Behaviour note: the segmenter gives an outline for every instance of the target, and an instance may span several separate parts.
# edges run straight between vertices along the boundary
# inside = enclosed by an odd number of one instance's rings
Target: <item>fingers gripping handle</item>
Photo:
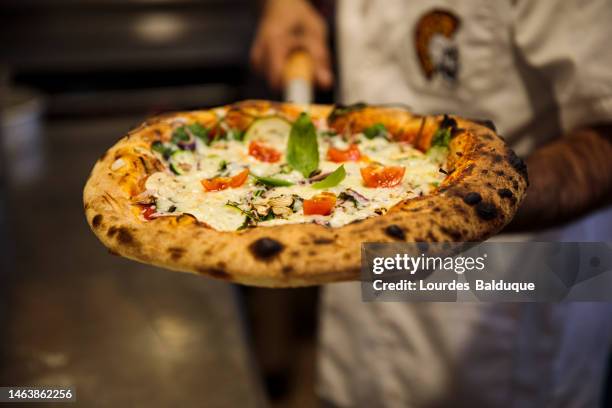
[[[305,104],[311,103],[313,98],[313,62],[311,56],[305,51],[292,51],[286,62],[283,71],[283,80],[284,100],[290,102]]]

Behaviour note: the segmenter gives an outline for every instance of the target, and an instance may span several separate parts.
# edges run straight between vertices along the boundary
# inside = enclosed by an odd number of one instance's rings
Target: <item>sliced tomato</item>
[[[405,167],[399,166],[390,166],[370,165],[360,169],[364,185],[371,188],[384,187],[394,187],[401,183],[405,172]]]
[[[362,156],[360,150],[356,144],[352,144],[346,149],[339,149],[332,147],[329,148],[327,154],[327,158],[331,161],[338,163],[338,162],[355,161],[359,161]]]
[[[244,169],[244,170],[232,177],[218,177],[209,179],[205,179],[201,181],[202,184],[206,191],[219,191],[224,190],[228,188],[236,188],[242,186],[248,178],[249,169]]]
[[[280,160],[281,154],[279,151],[261,142],[254,140],[249,145],[249,154],[258,160],[264,162],[274,163]]]
[[[156,207],[152,205],[147,205],[149,206],[143,206],[143,209],[142,214],[143,216],[146,220],[150,220],[154,219],[153,215],[156,211]]]
[[[333,210],[335,206],[336,202],[336,196],[332,193],[327,192],[323,192],[323,193],[316,195],[310,199],[303,200],[303,209],[304,215],[329,215]]]

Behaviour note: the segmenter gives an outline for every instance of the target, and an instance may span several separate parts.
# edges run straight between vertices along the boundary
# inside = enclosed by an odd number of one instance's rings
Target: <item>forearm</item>
[[[593,208],[606,202],[612,195],[612,155],[611,126],[582,129],[537,150],[527,159],[528,170],[531,183],[524,201],[510,229],[536,229],[553,225],[580,215]]]

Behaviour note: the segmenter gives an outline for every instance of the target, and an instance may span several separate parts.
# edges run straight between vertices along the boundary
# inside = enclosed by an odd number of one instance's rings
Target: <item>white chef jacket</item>
[[[536,147],[579,126],[612,121],[612,0],[465,0],[339,0],[337,18],[342,102],[402,103],[423,114],[449,112],[472,118],[491,119],[519,154],[527,154]],[[328,285],[324,290],[322,302],[318,395],[338,406],[477,407],[598,407],[605,368],[612,341],[612,305],[605,303],[522,304],[504,303],[362,303],[359,283]],[[548,232],[544,237],[562,240],[612,240],[612,210],[607,209],[562,229]]]

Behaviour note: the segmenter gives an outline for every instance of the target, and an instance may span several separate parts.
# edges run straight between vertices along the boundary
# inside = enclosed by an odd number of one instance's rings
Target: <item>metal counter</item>
[[[99,155],[141,118],[125,118],[54,122],[44,127],[44,171],[33,185],[8,188],[8,245],[9,266],[0,275],[6,320],[1,330],[0,385],[73,385],[76,389],[77,402],[68,406],[226,407],[235,406],[247,407],[264,405],[264,399],[249,355],[236,295],[232,286],[197,276],[166,271],[113,256],[98,242],[86,223],[82,206],[82,189],[91,167]]]

